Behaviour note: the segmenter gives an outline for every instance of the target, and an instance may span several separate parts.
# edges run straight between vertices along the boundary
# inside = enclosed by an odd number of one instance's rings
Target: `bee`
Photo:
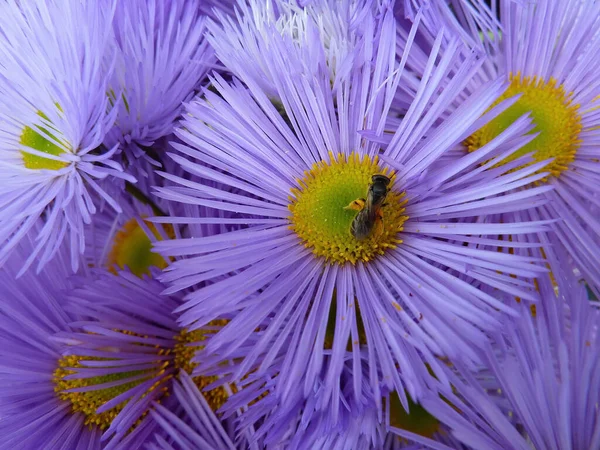
[[[372,175],[372,182],[369,186],[366,199],[360,198],[351,202],[345,209],[356,210],[358,212],[352,222],[350,230],[351,234],[358,240],[364,240],[373,233],[377,236],[381,235],[383,231],[383,214],[382,207],[390,189],[388,187],[391,181],[389,177],[379,174]]]

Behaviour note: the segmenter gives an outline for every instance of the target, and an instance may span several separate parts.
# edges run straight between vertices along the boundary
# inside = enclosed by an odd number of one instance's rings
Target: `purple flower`
[[[405,391],[418,400],[430,375],[425,362],[437,376],[440,363],[434,354],[468,360],[477,359],[474,347],[484,345],[485,331],[498,328],[502,314],[516,315],[514,308],[490,295],[496,289],[530,302],[538,296],[526,291],[529,279],[544,271],[533,258],[496,251],[499,245],[521,247],[529,244],[509,243],[481,235],[520,234],[544,229],[543,223],[461,223],[462,218],[526,208],[539,202],[535,194],[550,189],[546,187],[510,194],[512,190],[543,178],[542,163],[516,170],[526,159],[507,163],[513,172],[494,166],[532,138],[521,136],[531,125],[525,117],[479,152],[434,167],[435,162],[511,102],[505,102],[483,119],[478,119],[505,86],[497,82],[479,90],[440,124],[440,116],[482,62],[454,39],[446,52],[440,53],[442,34],[438,37],[416,97],[395,134],[384,137],[387,113],[403,70],[395,63],[396,33],[394,16],[388,9],[382,14],[369,2],[358,2],[319,14],[323,5],[310,6],[300,12],[285,9],[278,16],[256,3],[239,24],[208,25],[218,56],[236,76],[230,84],[217,74],[210,78],[215,91],[209,90],[189,104],[177,135],[186,143],[174,145],[178,152],[171,157],[186,171],[202,179],[198,182],[164,174],[178,186],[159,190],[159,195],[172,201],[214,209],[212,221],[224,226],[243,223],[244,227],[210,236],[159,242],[155,248],[164,255],[180,258],[168,267],[162,279],[171,285],[168,294],[192,287],[196,290],[186,295],[179,322],[193,330],[225,314],[236,314],[222,330],[208,338],[199,372],[209,371],[234,355],[243,358],[231,380],[235,382],[255,369],[257,377],[276,365],[280,368],[276,395],[286,405],[300,389],[307,398],[317,389],[322,389],[315,410],[337,410],[342,398],[339,379],[343,365],[368,360],[368,384],[379,407],[382,389],[398,392],[403,406],[408,404]],[[362,197],[366,197],[374,173],[389,176],[389,192],[382,208],[383,226],[375,216],[372,231],[361,241],[350,232]],[[359,401],[364,378],[361,371],[354,370],[352,384]],[[382,152],[380,141],[389,143]]]
[[[68,299],[69,310],[86,319],[71,323],[72,330],[59,333],[55,338],[65,344],[60,370],[57,374],[59,396],[71,402],[73,410],[83,412],[90,421],[103,429],[102,440],[107,442],[105,448],[128,448],[135,442],[142,442],[157,431],[155,421],[149,413],[157,402],[170,409],[177,407],[176,399],[172,396],[173,382],[180,371],[191,372],[196,364],[190,360],[196,350],[201,347],[206,334],[213,333],[223,325],[223,321],[215,322],[199,331],[189,332],[179,327],[172,312],[179,303],[177,297],[159,295],[165,286],[147,277],[140,278],[127,271],[120,271],[115,275],[102,270],[93,270],[92,276],[79,280],[79,287],[71,292]],[[227,387],[219,386],[203,394],[215,412],[230,394]],[[194,382],[202,389],[216,381],[216,377],[194,377]]]
[[[114,3],[80,2],[34,1],[26,3],[10,0],[0,6],[0,26],[2,38],[0,49],[0,176],[0,264],[5,264],[10,253],[41,217],[45,224],[35,236],[36,244],[28,258],[22,261],[24,270],[36,261],[38,272],[49,262],[63,244],[70,248],[71,258],[70,265],[75,272],[85,245],[83,227],[92,220],[99,197],[119,211],[119,207],[97,182],[108,177],[135,180],[123,173],[120,165],[111,160],[118,147],[105,148],[101,145],[105,134],[114,122],[116,110],[110,110],[107,92],[107,78],[111,72],[113,63],[108,51]]]
[[[167,266],[161,255],[151,253],[152,241],[166,238],[175,228],[147,222],[143,217],[155,214],[156,204],[148,205],[120,193],[124,211],[117,215],[111,210],[101,210],[86,232],[86,262],[75,277],[69,278],[66,248],[58,252],[55,270],[45,269],[39,277],[27,273],[15,282],[15,273],[33,248],[27,236],[9,260],[0,280],[4,303],[0,308],[0,322],[7,334],[0,334],[0,342],[9,361],[0,371],[0,378],[10,386],[15,383],[19,386],[18,395],[11,391],[0,392],[3,424],[18,429],[5,432],[9,442],[24,440],[27,448],[43,448],[35,442],[51,442],[58,448],[63,433],[71,432],[73,437],[65,440],[63,448],[77,448],[88,440],[92,448],[100,448],[101,441],[107,441],[103,448],[139,448],[156,430],[156,423],[147,415],[155,399],[168,406],[176,402],[166,399],[173,375],[181,368],[191,371],[194,364],[188,362],[195,349],[186,345],[202,334],[182,331],[176,324],[172,311],[179,304],[176,297],[162,297],[163,284],[147,278],[138,278],[145,274],[157,275],[157,267]],[[56,411],[49,419],[49,426],[25,439],[31,423],[49,410]],[[139,189],[135,193],[143,202],[151,200]],[[30,417],[21,405],[30,405],[35,411]],[[146,181],[154,180],[151,175],[137,186],[147,191]],[[206,395],[212,401],[224,387]],[[204,384],[212,383],[213,379],[202,378]],[[28,339],[31,327],[36,332]],[[15,355],[28,354],[24,360]],[[29,369],[33,371],[31,376],[24,375]],[[61,427],[51,429],[57,422]]]
[[[600,181],[599,160],[600,116],[597,111],[600,88],[598,73],[600,62],[600,36],[596,31],[600,25],[600,5],[594,2],[579,2],[540,0],[534,3],[506,2],[501,3],[502,32],[493,31],[496,37],[489,42],[488,51],[490,62],[470,87],[475,88],[482,78],[502,79],[510,82],[509,88],[496,102],[515,95],[518,100],[513,106],[470,136],[465,142],[470,151],[475,151],[503,130],[519,116],[527,113],[533,118],[535,138],[512,157],[532,152],[534,161],[552,160],[546,169],[550,174],[535,184],[554,187],[544,194],[548,202],[529,212],[532,219],[558,219],[552,226],[556,243],[567,249],[570,260],[596,292],[600,292],[600,223],[597,212],[600,202]],[[516,215],[508,210],[500,219],[508,222],[516,220]]]
[[[6,266],[0,272],[0,356],[2,360],[0,367],[0,430],[3,448],[49,448],[67,450],[75,448],[101,449],[99,428],[86,425],[83,414],[73,413],[68,403],[60,399],[55,390],[56,386],[53,376],[61,356],[62,346],[51,337],[57,332],[70,330],[69,323],[77,317],[63,305],[64,291],[73,288],[69,280],[69,254],[63,250],[57,252],[54,264],[50,265],[39,275],[28,272],[19,279],[15,278],[17,270],[35,248],[29,237],[25,237],[16,248]]]
[[[113,78],[110,83],[110,89],[119,112],[114,126],[107,136],[105,142],[110,147],[118,141],[125,150],[129,160],[129,170],[146,174],[146,169],[134,159],[142,156],[157,165],[162,156],[150,148],[156,140],[171,133],[175,121],[180,114],[183,102],[190,99],[199,82],[205,77],[207,70],[215,64],[214,53],[204,38],[204,20],[196,1],[188,0],[149,1],[145,0],[128,0],[119,2],[113,23],[117,60]]]
[[[443,393],[456,408],[438,408],[436,416],[451,428],[455,437],[473,448],[506,449],[569,449],[598,448],[600,444],[600,414],[597,403],[600,393],[600,359],[598,359],[600,314],[597,305],[588,301],[585,285],[577,280],[572,272],[564,270],[564,254],[558,259],[548,252],[553,275],[538,278],[538,288],[544,301],[537,305],[533,316],[523,304],[521,318],[506,324],[504,334],[496,334],[492,344],[482,352],[484,366],[494,378],[495,387],[459,365],[459,374],[449,374],[454,390]],[[498,389],[502,396],[489,396]]]

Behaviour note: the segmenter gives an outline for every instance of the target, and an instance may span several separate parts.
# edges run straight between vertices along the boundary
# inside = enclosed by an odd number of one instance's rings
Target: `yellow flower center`
[[[113,246],[109,255],[107,264],[110,270],[115,273],[115,265],[122,269],[127,265],[132,273],[140,277],[144,274],[149,275],[151,266],[163,269],[168,265],[164,258],[158,254],[151,251],[153,245],[150,239],[144,230],[135,219],[131,219],[116,233]],[[149,222],[145,221],[145,223],[152,232],[156,239],[161,240],[162,238],[155,225]],[[174,237],[173,228],[167,225],[164,229],[166,234],[170,237]]]
[[[311,248],[315,256],[322,257],[332,263],[344,264],[347,262],[368,261],[401,243],[398,235],[408,217],[404,215],[406,201],[404,192],[400,193],[393,190],[393,177],[387,170],[379,167],[377,157],[373,160],[366,155],[361,158],[357,153],[347,156],[340,154],[336,158],[330,153],[330,162],[322,161],[313,165],[310,171],[305,172],[305,177],[298,181],[300,188],[293,188],[289,208],[291,212],[291,227],[302,240],[307,248]],[[364,239],[356,239],[351,231],[352,222],[358,214],[356,210],[347,209],[348,205],[360,198],[366,199],[369,187],[375,174],[382,174],[391,178],[390,190],[381,209],[382,217],[382,229],[380,233],[373,233]]]
[[[566,93],[564,87],[560,85],[552,78],[547,82],[537,77],[527,77],[521,78],[520,74],[514,75],[509,76],[511,82],[509,87],[506,91],[491,107],[495,106],[502,101],[517,94],[522,94],[518,101],[497,117],[470,136],[465,142],[469,151],[473,151],[483,146],[499,135],[517,119],[524,114],[530,112],[535,126],[533,133],[541,133],[529,143],[511,155],[503,162],[509,162],[533,151],[533,158],[539,162],[554,157],[554,161],[541,170],[550,172],[553,176],[558,177],[574,159],[581,141],[579,137],[582,127],[579,112],[579,105],[572,103],[573,92]],[[542,181],[548,181],[546,176]]]
[[[110,409],[97,414],[96,410],[119,395],[126,392],[149,379],[156,378],[157,382],[150,387],[145,395],[158,389],[162,391],[160,397],[164,396],[168,390],[166,383],[171,379],[173,374],[163,375],[169,366],[169,358],[165,360],[157,360],[154,367],[149,369],[119,372],[119,366],[114,366],[114,372],[109,375],[105,375],[87,378],[70,378],[68,377],[86,368],[85,361],[109,361],[113,359],[70,355],[61,357],[58,363],[59,367],[55,370],[53,378],[55,385],[54,389],[60,399],[71,403],[72,412],[85,414],[85,425],[95,425],[104,430],[109,427],[112,421],[123,409],[129,400],[126,400]],[[83,392],[68,392],[69,389],[83,388],[110,383],[109,387],[101,387]],[[156,347],[156,357],[171,354],[171,350]],[[137,421],[134,426],[138,424],[148,412],[146,411]],[[113,358],[117,362],[119,358]],[[131,333],[120,331],[126,334]]]
[[[157,402],[169,394],[170,379],[182,369],[190,374],[197,363],[192,363],[191,359],[197,350],[204,347],[200,344],[211,331],[200,329],[192,332],[182,331],[174,338],[176,342],[173,348],[163,348],[142,342],[148,337],[121,330],[114,331],[141,338],[136,344],[154,349],[157,359],[152,368],[121,372],[122,366],[118,365],[119,358],[103,358],[74,355],[64,356],[58,361],[58,366],[53,375],[54,389],[60,399],[70,402],[73,413],[83,413],[85,417],[85,424],[98,426],[102,430],[106,429],[127,404],[128,399],[108,410],[100,413],[95,412],[107,402],[150,379],[157,380],[146,392],[144,396],[159,389]],[[85,361],[111,361],[115,361],[114,371],[109,375],[98,376],[87,378],[69,378],[70,375],[86,370]],[[224,387],[218,387],[203,394],[214,412],[225,403],[228,394]],[[201,391],[212,382],[216,381],[217,377],[193,377],[194,381]],[[67,392],[71,389],[85,388],[98,385],[96,389],[83,392]],[[222,326],[226,321],[219,320],[211,322],[209,326]],[[147,414],[148,409],[138,418],[133,427],[137,426]],[[99,385],[110,383],[107,387]],[[188,345],[196,342],[199,345]],[[114,353],[118,356],[118,348]]]
[[[52,156],[58,156],[64,153],[64,149],[54,143],[51,139],[59,140],[56,135],[59,131],[49,126],[48,128],[42,126],[34,125],[34,129],[28,126],[24,128],[20,138],[20,144],[34,149]],[[22,149],[21,152],[23,159],[24,166],[29,169],[41,169],[58,170],[67,166],[67,163],[39,156],[35,154],[29,153],[27,149]],[[48,120],[47,116],[38,110],[38,115],[44,119]]]

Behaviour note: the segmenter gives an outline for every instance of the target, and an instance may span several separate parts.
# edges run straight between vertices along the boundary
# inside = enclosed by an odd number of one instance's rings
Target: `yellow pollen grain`
[[[522,94],[518,101],[501,114],[466,139],[465,144],[470,152],[474,151],[484,146],[500,134],[522,115],[530,112],[535,126],[533,133],[540,133],[537,137],[507,158],[502,163],[509,162],[531,152],[535,161],[543,161],[551,158],[555,159],[539,172],[549,172],[552,176],[557,177],[574,161],[577,150],[581,144],[580,134],[582,127],[579,105],[572,102],[573,92],[566,93],[563,85],[559,85],[555,79],[551,78],[547,82],[539,77],[523,77],[518,73],[509,76],[510,86],[506,91],[490,108],[494,107],[502,101],[518,94]],[[549,177],[544,177],[540,182],[546,182]]]
[[[336,156],[330,153],[330,162],[322,161],[314,164],[310,171],[306,171],[304,178],[298,180],[298,187],[291,190],[289,209],[291,213],[290,220],[290,227],[302,241],[305,247],[311,249],[315,257],[324,257],[326,261],[342,265],[346,263],[369,262],[389,249],[394,248],[402,242],[398,235],[408,217],[404,213],[407,201],[404,192],[400,193],[393,189],[394,176],[385,168],[379,167],[377,156],[373,159],[353,153],[348,156],[340,154]],[[376,174],[382,174],[392,178],[391,189],[382,208],[383,216],[383,232],[377,236],[375,233],[363,240],[358,240],[352,235],[350,229],[357,211],[345,209],[350,203],[359,198],[366,198],[371,181],[371,177]]]

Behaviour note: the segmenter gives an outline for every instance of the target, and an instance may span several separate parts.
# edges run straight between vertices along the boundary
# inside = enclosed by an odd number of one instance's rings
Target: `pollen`
[[[497,117],[466,139],[465,143],[469,151],[473,151],[485,145],[501,133],[523,114],[530,112],[535,126],[531,133],[539,133],[539,135],[504,161],[509,162],[529,153],[533,153],[534,160],[538,162],[552,158],[555,159],[542,170],[558,178],[574,159],[581,142],[580,135],[582,128],[581,117],[579,113],[579,105],[572,102],[573,92],[566,93],[563,85],[558,85],[556,80],[552,78],[546,82],[540,77],[523,77],[519,74],[510,75],[510,86],[506,91],[491,107],[495,106],[502,101],[517,94],[522,94],[518,101]],[[541,182],[546,182],[549,177],[545,177]]]
[[[24,166],[29,169],[39,169],[58,170],[68,165],[65,162],[51,159],[28,152],[28,148],[32,148],[40,152],[55,156],[60,156],[65,150],[55,143],[60,135],[59,131],[55,129],[50,125],[35,125],[32,127],[26,126],[23,130],[20,137],[20,144],[27,148],[21,149]],[[38,116],[48,121],[47,116],[38,110]],[[67,145],[63,142],[66,147]]]
[[[139,224],[136,219],[131,219],[116,233],[111,251],[108,257],[107,266],[115,274],[115,266],[122,269],[126,266],[136,275],[140,277],[144,274],[150,274],[150,267],[156,267],[163,270],[168,265],[164,258],[158,254],[152,252],[152,242],[144,230]],[[151,230],[156,239],[160,240],[163,238],[154,224],[145,221],[146,226]],[[168,225],[164,227],[165,233],[170,237],[174,238],[173,228]]]
[[[322,161],[314,164],[311,170],[305,172],[304,178],[298,181],[299,188],[292,188],[289,205],[291,228],[316,257],[323,257],[329,262],[342,265],[348,262],[355,264],[360,261],[367,262],[382,254],[388,249],[394,248],[402,242],[398,235],[408,217],[404,214],[406,202],[405,193],[398,193],[393,186],[394,176],[385,168],[379,167],[377,157],[372,159],[366,155],[362,157],[355,153],[346,156],[338,153],[337,157],[330,153],[330,162]],[[363,240],[356,239],[351,232],[351,225],[358,212],[346,207],[357,199],[365,199],[374,174],[383,174],[391,179],[390,190],[382,207],[382,232],[372,234]]]

